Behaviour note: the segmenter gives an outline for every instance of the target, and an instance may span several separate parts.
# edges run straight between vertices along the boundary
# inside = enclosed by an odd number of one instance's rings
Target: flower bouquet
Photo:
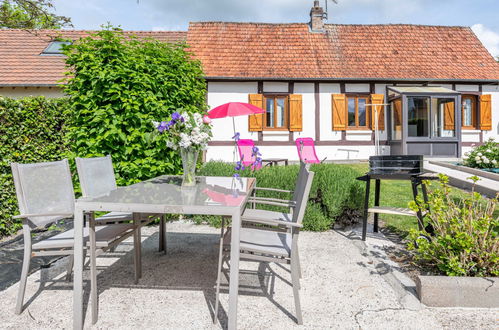
[[[166,146],[174,150],[180,150],[184,172],[182,186],[191,186],[195,185],[195,173],[197,161],[199,155],[199,151],[206,149],[209,141],[212,136],[212,131],[211,120],[208,116],[204,116],[198,113],[189,114],[185,112],[174,112],[169,121],[153,122],[159,133],[166,136]]]

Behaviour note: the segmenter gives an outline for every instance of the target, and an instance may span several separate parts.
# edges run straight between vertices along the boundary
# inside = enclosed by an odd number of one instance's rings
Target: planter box
[[[416,280],[416,288],[419,299],[424,305],[435,307],[470,307],[493,308],[499,308],[499,277],[482,278],[476,277],[461,277],[439,276],[419,276]]]
[[[463,165],[459,165],[447,162],[435,161],[430,161],[431,164],[433,164],[465,172],[474,175],[479,176],[490,179],[491,180],[499,181],[499,174],[474,168],[468,167]]]

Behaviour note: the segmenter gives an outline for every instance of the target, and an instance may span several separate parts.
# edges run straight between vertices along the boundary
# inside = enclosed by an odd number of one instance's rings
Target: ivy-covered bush
[[[70,118],[68,124],[68,144],[72,146],[69,158],[100,156],[110,154],[112,157],[118,184],[126,185],[163,174],[179,174],[181,170],[181,162],[178,152],[166,148],[164,140],[151,133],[155,130],[151,122],[164,120],[175,111],[203,113],[206,109],[206,87],[200,62],[193,60],[184,43],[173,44],[165,43],[150,39],[139,39],[124,33],[119,29],[110,26],[92,35],[77,41],[65,48],[66,62],[70,70],[66,82],[65,91],[69,97]]]
[[[417,201],[430,210],[425,218],[433,229],[433,236],[427,233],[414,230],[410,233],[409,249],[414,250],[416,260],[434,269],[436,273],[451,276],[499,276],[499,218],[494,212],[498,205],[498,199],[487,200],[478,193],[472,192],[459,200],[451,197],[447,177],[441,174],[439,188],[429,191],[429,201],[426,205],[421,198]],[[417,205],[413,201],[410,208],[417,210]],[[478,177],[471,177],[475,182]]]
[[[499,143],[495,142],[494,138],[490,138],[490,139],[480,146],[476,147],[471,151],[465,154],[464,164],[469,167],[485,169],[490,169],[499,168]]]
[[[21,228],[19,220],[13,221],[12,216],[19,213],[10,164],[12,162],[27,163],[36,162],[53,161],[62,159],[67,151],[67,147],[64,142],[64,137],[66,129],[65,123],[67,116],[66,110],[68,102],[66,98],[50,99],[42,97],[28,97],[20,99],[5,98],[0,96],[0,218],[0,236],[11,234]]]
[[[354,180],[362,174],[347,165],[331,164],[317,164],[311,166],[311,171],[315,172],[314,180],[304,219],[304,230],[315,231],[324,231],[330,229],[335,221],[343,217],[351,217],[359,214],[363,206],[365,188],[360,181]],[[242,177],[256,177],[258,187],[268,187],[289,190],[293,190],[299,170],[299,165],[265,167],[256,171],[252,171],[248,168],[237,173]],[[236,172],[233,164],[218,162],[208,162],[199,170],[199,175],[208,176],[232,176]],[[280,193],[260,191],[256,196],[290,199],[289,195],[285,193]],[[198,217],[200,221],[208,219],[211,224],[216,225],[221,222],[217,217]],[[259,204],[258,208],[284,211],[282,208]]]

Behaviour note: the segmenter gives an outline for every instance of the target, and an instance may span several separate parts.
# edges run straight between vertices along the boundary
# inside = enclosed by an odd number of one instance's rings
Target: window
[[[264,129],[269,130],[288,130],[288,119],[289,115],[288,104],[288,95],[265,95],[265,108],[264,125]]]
[[[366,104],[368,104],[368,96],[352,96],[348,95],[347,98],[348,124],[348,128],[367,128],[368,120],[366,108]]]
[[[407,97],[408,109],[408,137],[429,137],[429,129],[428,125],[429,119],[430,97]]]
[[[41,55],[63,55],[62,50],[62,46],[65,45],[69,45],[72,43],[65,41],[51,41],[48,46],[42,51]]]
[[[474,95],[462,95],[462,105],[461,109],[462,113],[462,127],[466,129],[475,129],[477,122],[477,97]]]

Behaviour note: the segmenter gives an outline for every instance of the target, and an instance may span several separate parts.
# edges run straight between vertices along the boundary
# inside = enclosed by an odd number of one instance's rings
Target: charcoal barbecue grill
[[[429,173],[424,173],[423,168],[423,155],[391,155],[389,156],[371,156],[369,159],[369,172],[365,175],[357,178],[357,180],[366,181],[366,187],[364,209],[362,238],[365,242],[367,231],[367,221],[369,213],[374,213],[374,232],[378,232],[378,217],[380,213],[410,216],[416,216],[418,220],[418,225],[421,231],[424,227],[423,217],[423,210],[420,208],[417,212],[404,208],[398,208],[383,206],[379,206],[381,180],[407,180],[411,181],[413,196],[417,204],[418,186],[421,186],[424,201],[427,202],[427,191],[423,180],[430,180],[437,179],[436,175]],[[373,207],[369,208],[370,183],[373,178],[375,181],[375,198]]]

